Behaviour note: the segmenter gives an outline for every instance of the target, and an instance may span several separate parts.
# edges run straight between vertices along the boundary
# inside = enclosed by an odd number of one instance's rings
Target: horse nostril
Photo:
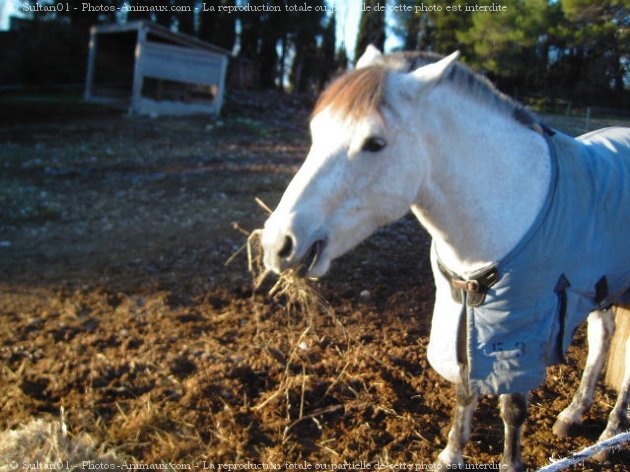
[[[290,236],[286,236],[283,243],[282,247],[280,249],[277,254],[280,258],[286,258],[291,254],[293,247],[293,241],[291,237]]]

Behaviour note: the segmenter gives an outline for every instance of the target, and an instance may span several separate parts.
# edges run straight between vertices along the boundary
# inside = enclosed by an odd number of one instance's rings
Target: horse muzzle
[[[330,262],[327,256],[327,239],[323,231],[319,231],[309,237],[300,237],[288,230],[282,231],[275,230],[271,225],[266,224],[262,238],[262,242],[264,253],[264,263],[266,268],[278,274],[287,270],[293,269],[298,276],[316,278],[322,276],[328,269]]]

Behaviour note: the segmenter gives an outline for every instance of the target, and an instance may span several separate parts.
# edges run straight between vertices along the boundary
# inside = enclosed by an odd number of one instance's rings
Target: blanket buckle
[[[451,281],[452,286],[458,289],[461,289],[467,292],[471,292],[476,293],[480,291],[480,285],[478,280],[471,279],[467,280],[462,280],[453,278]]]
[[[438,259],[438,267],[440,271],[448,281],[451,287],[451,294],[454,301],[461,304],[465,302],[468,307],[476,307],[482,304],[488,291],[499,279],[499,272],[496,265],[476,272],[467,278],[462,277],[446,268]]]

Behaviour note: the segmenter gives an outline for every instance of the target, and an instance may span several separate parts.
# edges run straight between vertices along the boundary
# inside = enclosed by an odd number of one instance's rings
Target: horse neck
[[[503,112],[478,103],[473,99],[451,90],[446,85],[436,87],[427,98],[427,106],[423,106],[422,112],[427,121],[423,120],[417,132],[429,154],[429,172],[412,209],[434,239],[441,261],[452,270],[464,274],[498,261],[514,248],[530,227],[541,210],[548,191],[551,174],[551,167],[547,146],[542,136],[521,124]]]

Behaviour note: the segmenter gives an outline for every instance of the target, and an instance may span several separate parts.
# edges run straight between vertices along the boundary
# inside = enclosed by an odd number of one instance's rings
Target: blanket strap
[[[466,278],[464,278],[447,268],[438,260],[438,266],[441,272],[449,282],[451,286],[451,295],[456,303],[463,304],[465,298],[467,306],[472,307],[476,307],[482,304],[488,291],[499,279],[499,271],[495,265],[477,272]]]

